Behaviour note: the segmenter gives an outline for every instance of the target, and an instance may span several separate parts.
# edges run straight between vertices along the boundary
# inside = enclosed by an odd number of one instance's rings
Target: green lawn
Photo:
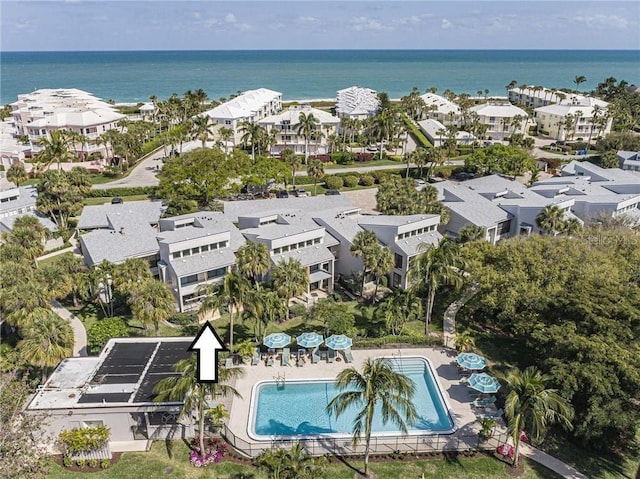
[[[87,206],[92,205],[101,205],[106,203],[110,203],[113,197],[88,197],[83,200],[83,205]],[[140,195],[125,196],[121,197],[124,202],[137,201],[142,201],[149,200],[149,196],[144,194]]]
[[[328,163],[324,164],[324,170],[338,170],[348,168],[366,168],[379,166],[394,165],[401,167],[402,163],[397,161],[385,159],[376,159],[371,161],[365,162],[356,162],[346,165],[336,164],[332,163]]]
[[[136,478],[155,479],[165,478],[172,479],[210,478],[227,479],[266,479],[267,475],[252,466],[244,466],[227,462],[223,462],[205,469],[198,469],[191,466],[187,459],[187,448],[182,441],[167,442],[155,442],[150,451],[145,453],[125,453],[117,464],[107,470],[89,474],[70,472],[54,464],[48,477],[54,479],[94,478],[99,479],[132,479]],[[426,477],[440,479],[494,479],[511,477],[504,471],[504,463],[490,457],[481,457],[456,460],[422,460],[418,461],[398,460],[394,462],[371,463],[371,468],[380,479],[419,479],[423,473]],[[353,479],[355,470],[363,465],[360,461],[347,459],[345,463],[334,459],[328,467],[325,476],[334,479]],[[527,462],[523,479],[555,479],[559,476],[540,466]]]

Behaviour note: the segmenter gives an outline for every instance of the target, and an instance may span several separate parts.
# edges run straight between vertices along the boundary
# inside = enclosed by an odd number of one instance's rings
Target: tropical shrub
[[[345,187],[352,188],[358,185],[358,177],[354,175],[349,175],[344,177],[343,178],[343,183]]]
[[[86,464],[86,460],[80,458],[75,461],[78,468],[84,468]]]
[[[98,460],[94,458],[87,460],[87,466],[90,468],[96,468],[98,465]]]
[[[196,440],[192,440],[191,447],[192,450],[189,456],[190,463],[195,467],[206,467],[212,464],[221,462],[227,451],[226,443],[222,439],[216,438],[208,438],[205,444],[206,453],[202,456],[199,451],[200,448]]]
[[[102,459],[100,462],[100,467],[103,469],[105,469],[109,467],[111,463],[112,462],[108,459]]]
[[[75,461],[70,456],[66,455],[63,458],[63,466],[66,467],[71,467],[74,465]]]
[[[328,176],[326,177],[325,178],[325,184],[328,190],[329,189],[339,189],[343,187],[344,183],[343,178],[342,178],[338,176]]]
[[[361,152],[356,154],[356,161],[359,162],[368,162],[373,160],[373,154],[368,152]]]
[[[363,186],[372,186],[375,182],[375,178],[371,175],[364,175],[360,177],[360,184]]]
[[[58,438],[64,447],[67,453],[71,454],[92,452],[104,446],[109,439],[110,431],[107,426],[95,426],[97,427],[79,428],[74,428],[70,430],[64,430],[60,432]]]
[[[98,353],[110,338],[119,337],[128,337],[130,333],[130,329],[126,321],[122,317],[103,318],[96,322],[88,329],[87,334],[88,349],[92,353]]]

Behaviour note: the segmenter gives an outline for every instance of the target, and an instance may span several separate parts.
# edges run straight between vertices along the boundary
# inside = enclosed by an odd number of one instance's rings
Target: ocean
[[[337,90],[356,85],[386,92],[394,99],[409,93],[415,87],[422,91],[435,86],[441,94],[446,88],[455,92],[476,95],[478,91],[488,89],[490,95],[506,96],[505,86],[513,79],[522,84],[561,88],[574,88],[573,79],[580,74],[588,80],[579,87],[587,92],[609,76],[630,83],[640,85],[640,51],[490,50],[289,50],[284,51],[127,51],[83,52],[0,52],[0,103],[5,104],[15,101],[18,95],[42,88],[78,88],[90,92],[103,99],[119,102],[143,102],[153,95],[161,99],[190,90],[203,89],[211,99],[218,99],[240,91],[263,87],[282,92],[284,100],[299,99],[334,98]]]

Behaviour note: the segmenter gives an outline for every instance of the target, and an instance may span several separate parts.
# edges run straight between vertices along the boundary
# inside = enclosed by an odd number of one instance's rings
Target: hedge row
[[[406,115],[401,115],[405,125],[408,129],[416,141],[419,145],[425,148],[432,148],[433,146],[426,137],[419,129]]]
[[[394,348],[404,345],[431,346],[442,345],[442,339],[437,337],[414,336],[404,335],[398,336],[388,335],[377,338],[373,338],[355,339],[354,343],[354,347],[361,348],[379,348],[393,346]]]
[[[139,195],[145,195],[154,196],[158,188],[154,186],[148,186],[146,187],[128,187],[104,189],[94,189],[89,191],[86,195],[88,197],[98,198],[107,197],[119,197]]]

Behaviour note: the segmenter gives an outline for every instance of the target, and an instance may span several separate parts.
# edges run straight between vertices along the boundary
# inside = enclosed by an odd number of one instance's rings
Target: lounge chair
[[[319,362],[320,358],[319,352],[318,349],[314,349],[311,354],[311,360],[312,364],[316,364]]]
[[[353,356],[351,351],[350,348],[344,350],[344,354],[345,362],[348,363],[352,363],[353,361]]]
[[[490,412],[476,415],[478,419],[499,419],[504,413],[503,409],[499,409],[496,411]]]
[[[260,360],[260,352],[259,348],[255,348],[255,351],[253,355],[251,364],[254,366],[259,364]]]
[[[234,358],[230,357],[225,360],[225,368],[233,368],[234,366],[233,359]]]
[[[493,396],[491,396],[487,398],[482,398],[478,397],[473,401],[472,406],[478,408],[485,408],[493,405],[496,401],[496,397],[492,395]]]
[[[273,355],[269,355],[266,365],[269,366],[274,366],[274,357]]]
[[[281,361],[282,366],[288,366],[290,365],[289,360],[290,362],[290,349],[288,348],[284,348],[282,354],[282,363]]]
[[[328,363],[333,363],[335,359],[335,350],[331,349],[329,349],[328,352],[328,357],[327,359]]]

